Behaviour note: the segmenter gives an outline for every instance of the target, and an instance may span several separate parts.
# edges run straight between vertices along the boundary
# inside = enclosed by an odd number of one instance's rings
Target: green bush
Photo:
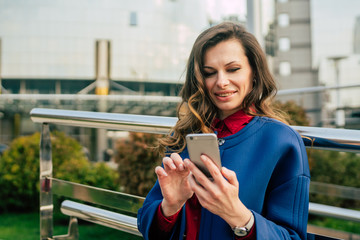
[[[360,188],[360,156],[354,153],[319,150],[313,149],[309,151],[309,159],[311,174],[311,180],[313,181],[333,184],[351,187]],[[329,196],[317,194],[310,194],[310,201],[336,206],[347,208],[360,208],[360,201],[353,200],[347,199],[337,198]]]
[[[118,168],[119,176],[119,184],[121,187],[121,191],[131,194],[143,196],[145,197],[154,184],[156,180],[156,175],[154,171],[155,167],[161,164],[161,158],[157,151],[153,148],[156,144],[157,139],[160,135],[141,133],[130,133],[129,138],[119,140],[117,144],[115,157],[115,161],[119,164]]]
[[[274,106],[287,114],[289,118],[288,120],[290,125],[303,126],[308,126],[310,122],[309,123],[309,119],[306,114],[305,109],[298,105],[297,105],[295,101],[288,101],[284,102],[276,101],[274,104]]]
[[[36,210],[39,205],[39,152],[40,134],[36,133],[30,136],[19,137],[13,141],[0,159],[0,212],[13,211]],[[117,173],[102,163],[93,164],[89,162],[84,153],[80,144],[74,139],[67,136],[63,133],[54,131],[51,135],[52,147],[53,173],[54,177],[69,181],[115,190],[116,184]]]
[[[327,183],[358,188],[360,188],[360,156],[353,153],[346,153],[342,152],[307,149],[311,174],[311,181]],[[275,104],[276,107],[287,113],[290,119],[289,123],[292,125],[305,126],[309,126],[309,120],[304,109],[293,101],[281,102],[277,101]],[[348,208],[360,208],[360,201],[333,197],[319,194],[310,194],[310,201],[336,206]]]

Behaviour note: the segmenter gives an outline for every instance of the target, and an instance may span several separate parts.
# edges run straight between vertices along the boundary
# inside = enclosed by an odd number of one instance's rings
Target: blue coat
[[[239,183],[239,197],[246,207],[254,213],[257,239],[306,239],[306,232],[308,213],[310,176],[306,150],[299,134],[290,127],[278,121],[264,117],[255,117],[249,124],[236,134],[224,138],[225,142],[219,147],[223,166],[236,172]],[[199,239],[210,240],[210,239],[219,240],[234,239],[233,231],[223,219],[202,208]],[[138,211],[138,229],[143,235],[145,239],[149,239],[148,235],[150,227],[158,206],[163,199],[158,181],[147,196],[142,208]],[[185,233],[185,209],[183,208],[180,219],[174,228],[172,239],[177,239]],[[189,157],[186,149],[180,154],[184,158]]]

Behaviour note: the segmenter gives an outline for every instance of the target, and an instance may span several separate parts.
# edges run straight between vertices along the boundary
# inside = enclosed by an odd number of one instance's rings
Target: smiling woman
[[[253,86],[254,76],[250,65],[243,48],[239,41],[235,39],[229,39],[231,40],[224,41],[211,48],[205,53],[204,60],[204,72],[206,88],[212,100],[220,112],[220,119],[224,119],[242,108],[242,103],[244,99],[250,92]]]
[[[170,134],[161,140],[159,144],[167,150],[168,155],[163,158],[162,165],[155,168],[158,180],[147,196],[142,208],[138,211],[138,227],[145,239],[289,239],[305,239],[309,202],[308,198],[310,177],[306,151],[302,140],[298,133],[284,123],[284,119],[272,105],[272,99],[276,93],[276,83],[269,70],[264,52],[254,36],[241,25],[236,23],[227,22],[209,28],[199,35],[194,44],[188,61],[186,79],[181,92],[182,101],[178,109],[178,121]],[[222,168],[218,167],[205,151],[200,158],[210,174],[210,179],[191,161],[185,139],[188,133],[215,133],[218,139]]]

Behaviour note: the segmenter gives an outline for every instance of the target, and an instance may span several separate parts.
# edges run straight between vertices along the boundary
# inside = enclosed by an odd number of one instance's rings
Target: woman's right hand
[[[161,206],[164,216],[168,217],[178,212],[189,198],[191,198],[193,194],[188,180],[188,176],[190,173],[189,169],[186,168],[180,155],[176,153],[173,153],[168,157],[163,158],[163,167],[159,166],[155,168],[155,172],[157,175],[159,183],[163,196],[163,200]]]

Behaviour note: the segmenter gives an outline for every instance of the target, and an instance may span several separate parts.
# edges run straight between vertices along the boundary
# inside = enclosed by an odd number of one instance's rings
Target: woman
[[[179,120],[170,135],[159,141],[171,154],[163,159],[163,165],[155,169],[158,179],[138,213],[138,227],[145,239],[306,239],[306,230],[308,211],[308,194],[310,178],[306,152],[301,138],[271,106],[271,101],[276,93],[275,82],[269,71],[264,53],[255,38],[240,25],[233,23],[222,23],[206,30],[196,39],[188,61],[186,79],[181,93],[182,99],[178,112]],[[188,158],[185,137],[187,133],[208,133],[215,132],[220,140],[219,146],[223,168],[219,169],[206,155],[202,155],[202,160],[211,173],[213,180],[209,180]]]

